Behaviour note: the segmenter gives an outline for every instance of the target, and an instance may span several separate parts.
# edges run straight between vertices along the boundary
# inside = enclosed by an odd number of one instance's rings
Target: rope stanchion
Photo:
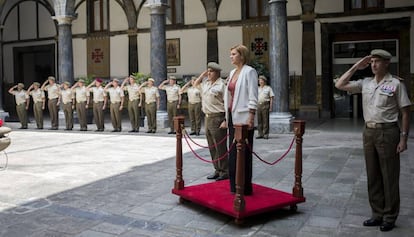
[[[229,134],[225,134],[227,135],[221,140],[217,143],[212,145],[213,146],[205,146],[198,143],[191,138],[191,136],[189,136],[187,131],[184,128],[182,133],[185,137],[189,138],[192,143],[200,147],[204,148],[208,148],[208,149],[217,147],[219,145],[226,141],[226,140],[229,136]]]
[[[188,140],[187,136],[184,136],[186,142],[191,151],[196,157],[197,158],[205,162],[210,163],[215,163],[226,158],[230,152],[230,151],[234,148],[235,144],[234,140],[230,147],[226,152],[226,153],[222,155],[222,156],[217,159],[213,160],[214,161],[208,160],[206,159],[197,154],[193,148],[191,146]]]
[[[256,152],[252,151],[250,144],[246,143],[247,147],[252,153],[254,156],[264,163],[272,166],[276,164],[287,156],[287,155],[291,150],[293,146],[295,139],[295,137],[294,136],[289,147],[285,153],[275,161],[273,162],[269,162],[260,157]]]

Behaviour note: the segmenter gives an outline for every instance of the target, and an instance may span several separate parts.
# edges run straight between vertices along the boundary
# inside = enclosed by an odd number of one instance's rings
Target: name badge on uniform
[[[380,88],[381,94],[383,94],[389,96],[393,96],[394,93],[396,89],[396,87],[391,85],[381,85]]]

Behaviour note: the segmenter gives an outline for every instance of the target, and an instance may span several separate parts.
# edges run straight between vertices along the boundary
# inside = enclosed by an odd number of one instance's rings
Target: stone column
[[[3,61],[3,25],[1,25],[0,28],[0,68],[1,83],[0,84],[0,118],[4,121],[6,117],[9,117],[9,113],[4,111],[3,104],[3,91],[5,90],[4,85],[4,80]]]
[[[272,84],[275,93],[275,97],[271,106],[273,111],[270,115],[270,127],[271,133],[289,133],[292,129],[292,122],[293,118],[289,110],[289,85],[288,52],[287,18],[286,0],[269,0],[270,18],[269,19],[270,37],[270,49],[269,56],[271,86]]]
[[[137,29],[130,29],[128,30],[129,50],[129,74],[134,73],[132,72],[137,72],[139,71],[138,66],[138,48],[137,33]]]
[[[218,22],[208,22],[206,23],[207,33],[207,62],[211,62],[211,61],[219,63],[218,50],[218,32],[217,25],[218,27]]]
[[[166,10],[168,5],[166,0],[153,0],[147,2],[146,7],[150,8],[151,12],[151,31],[150,35],[151,40],[150,45],[151,48],[150,57],[151,77],[155,80],[155,86],[158,86],[163,80],[167,79],[167,70],[166,47],[166,32],[165,28],[166,22]],[[166,94],[160,90],[160,108],[157,112],[157,128],[164,128],[168,126],[168,116],[166,110]]]
[[[315,15],[314,13],[307,13],[301,16],[303,29],[302,36],[302,75],[301,98],[301,105],[299,109],[299,116],[303,118],[311,118],[315,119],[319,118],[319,108],[316,101],[317,84],[316,77],[316,66],[315,33],[315,27],[314,23]]]
[[[151,43],[150,47],[151,47],[150,57],[151,75],[154,80],[157,87],[163,80],[167,79],[167,71],[166,48],[166,33],[165,29],[166,21],[166,9],[168,5],[159,0],[155,0],[145,5],[151,9]],[[161,99],[160,110],[166,110],[165,94],[164,93]]]
[[[58,24],[58,66],[59,64],[58,70],[59,70],[57,78],[59,82],[68,81],[72,83],[74,82],[73,56],[72,36],[71,27],[71,23],[75,18],[74,16],[66,15],[56,16],[52,17],[52,19],[56,20]]]

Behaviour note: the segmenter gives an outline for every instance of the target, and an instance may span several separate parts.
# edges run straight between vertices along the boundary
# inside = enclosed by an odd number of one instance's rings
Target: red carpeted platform
[[[217,181],[209,183],[185,187],[183,190],[177,190],[173,189],[172,193],[177,195],[186,200],[196,203],[214,210],[239,219],[246,217],[279,209],[288,206],[294,206],[299,203],[305,202],[305,198],[297,198],[292,196],[292,194],[269,188],[261,185],[253,184],[253,194],[248,196],[244,196],[245,202],[245,210],[241,212],[238,212],[233,209],[233,203],[235,195],[230,193],[229,180],[224,180],[222,181]]]

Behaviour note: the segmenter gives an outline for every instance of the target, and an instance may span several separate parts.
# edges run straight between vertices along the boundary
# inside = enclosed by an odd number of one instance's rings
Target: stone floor
[[[248,218],[242,226],[235,225],[232,218],[190,203],[180,204],[177,196],[170,193],[175,177],[175,137],[162,130],[155,134],[147,135],[144,128],[138,134],[106,132],[102,133],[73,131],[69,132],[31,129],[27,130],[14,129],[10,136],[13,142],[6,150],[8,158],[8,167],[0,173],[0,236],[14,237],[75,236],[101,237],[122,236],[170,236],[185,237],[254,236],[258,237],[277,236],[296,236],[300,237],[341,236],[363,237],[380,236],[414,236],[414,155],[413,124],[408,150],[401,155],[401,209],[396,229],[384,234],[375,227],[363,227],[361,222],[370,216],[366,186],[366,177],[361,138],[362,122],[349,119],[336,120],[308,122],[303,142],[303,185],[306,202],[298,205],[298,212],[292,212],[287,208]],[[273,167],[254,159],[254,183],[291,192],[294,179],[294,152],[290,152],[287,157]],[[187,185],[207,182],[205,177],[212,172],[212,164],[198,161],[184,142],[184,180]],[[255,140],[255,151],[265,160],[274,161],[288,148],[293,134],[271,134],[270,140]],[[196,153],[208,159],[208,150],[197,148]],[[205,144],[205,136],[195,137],[196,142]],[[0,154],[0,166],[4,166],[5,154]],[[16,123],[7,123],[12,129],[20,126]],[[129,126],[125,123],[125,131]]]

